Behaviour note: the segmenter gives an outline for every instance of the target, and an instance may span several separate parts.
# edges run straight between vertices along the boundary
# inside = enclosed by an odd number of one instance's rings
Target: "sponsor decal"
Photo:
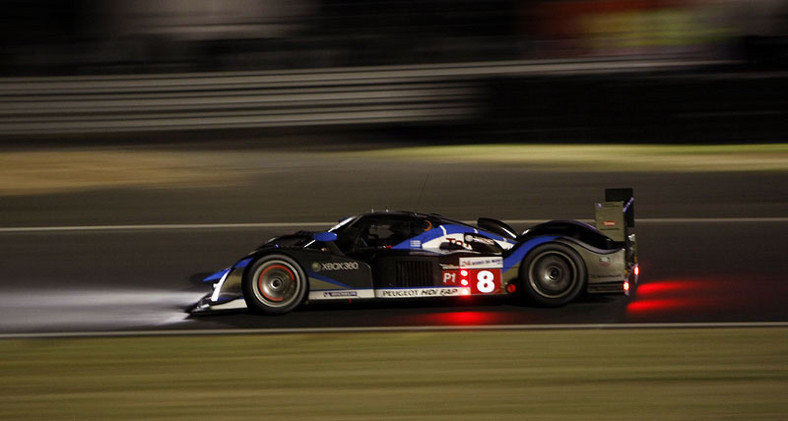
[[[442,270],[456,270],[460,269],[460,267],[456,265],[450,264],[445,264],[441,263],[440,265]]]
[[[376,296],[377,295],[381,297],[390,297],[388,298],[395,297],[393,298],[402,297],[412,297],[420,295],[418,290],[382,290],[377,292]]]
[[[454,238],[450,237],[445,237],[445,241],[456,246],[469,250],[472,250],[472,246],[459,239]]]
[[[325,300],[337,300],[360,299],[367,299],[376,297],[372,289],[362,289],[358,290],[327,290],[309,291],[309,300],[314,300],[318,301]]]
[[[599,258],[599,261],[602,266],[609,266],[611,263],[611,258],[607,256],[604,256]]]
[[[602,225],[605,227],[614,227],[618,225],[617,221],[611,220],[606,220],[602,222]]]
[[[343,271],[358,270],[359,266],[358,262],[313,262],[311,267],[314,272],[327,271]]]
[[[457,296],[462,295],[462,288],[451,287],[447,288],[429,288],[407,289],[385,289],[376,291],[376,297],[381,298],[403,298],[426,297]]]
[[[324,297],[329,298],[329,297],[334,298],[358,297],[358,294],[356,291],[325,291],[323,294]]]
[[[411,249],[420,249],[422,246],[422,244],[420,240],[410,240],[409,244]]]
[[[500,257],[470,257],[468,258],[459,258],[459,266],[462,268],[503,268],[503,259]]]

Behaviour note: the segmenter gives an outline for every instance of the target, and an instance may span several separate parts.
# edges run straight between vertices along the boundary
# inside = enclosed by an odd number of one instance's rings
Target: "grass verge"
[[[470,419],[527,419],[550,420],[603,419],[677,420],[682,419],[785,419],[788,415],[788,328],[749,329],[504,332],[446,332],[351,334],[308,334],[243,336],[12,340],[0,341],[0,419],[147,419],[319,419],[323,420],[398,419],[455,420]]]
[[[517,144],[492,144],[488,145],[469,145],[398,148],[353,153],[354,155],[382,159],[425,160],[432,162],[508,164],[548,170],[607,171],[703,172],[724,171],[788,171],[788,144],[704,145],[561,145]]]
[[[75,149],[40,151],[11,151],[0,154],[0,196],[43,194],[109,188],[162,188],[213,186],[225,186],[243,182],[245,178],[268,171],[264,162],[272,163],[275,168],[304,165],[314,161],[322,162],[332,157],[365,162],[371,160],[440,163],[474,163],[515,166],[521,168],[550,171],[643,171],[647,172],[788,171],[788,144],[686,146],[682,145],[572,145],[492,144],[486,145],[437,146],[378,149],[356,152],[281,152],[262,150],[240,151],[206,151],[194,150],[174,152],[151,149]]]

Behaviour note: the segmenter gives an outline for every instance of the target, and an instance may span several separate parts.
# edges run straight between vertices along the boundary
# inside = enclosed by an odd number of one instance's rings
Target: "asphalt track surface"
[[[175,187],[111,189],[3,198],[0,273],[0,333],[59,332],[190,329],[450,326],[630,323],[788,322],[788,259],[787,182],[786,172],[650,173],[570,173],[489,165],[460,168],[446,164],[373,163],[352,166],[315,159],[288,161],[270,158],[274,170],[229,187]],[[518,221],[517,228],[524,228],[533,220],[592,217],[592,203],[601,198],[604,187],[632,186],[636,189],[641,282],[633,296],[590,296],[562,308],[539,308],[508,299],[401,302],[361,302],[309,305],[281,317],[254,316],[244,311],[190,318],[183,310],[210,290],[199,279],[228,265],[272,235],[290,232],[302,222],[307,229],[327,228],[331,220],[373,208],[432,210],[461,219],[489,216]]]

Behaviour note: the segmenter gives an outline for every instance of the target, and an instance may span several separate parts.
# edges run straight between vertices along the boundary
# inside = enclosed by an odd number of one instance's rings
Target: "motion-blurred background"
[[[0,379],[0,419],[259,419],[261,414],[298,419],[522,419],[524,413],[538,419],[788,419],[786,357],[788,206],[788,0],[0,0]],[[562,308],[539,308],[517,301],[424,304],[341,303],[307,307],[281,317],[260,317],[244,312],[192,318],[185,311],[212,288],[201,280],[271,237],[302,229],[325,230],[340,218],[373,209],[432,211],[465,221],[485,216],[507,220],[519,230],[548,219],[589,219],[607,187],[633,187],[636,195],[640,283],[630,296],[587,297]],[[235,333],[248,329],[307,329],[303,334],[174,338],[76,339],[88,332],[127,334],[177,329]],[[592,330],[557,332],[459,332],[457,327],[591,324]],[[359,327],[419,330],[400,334],[309,334],[305,332]],[[636,331],[633,324],[680,323],[683,330]],[[446,335],[420,330],[431,326],[453,330]],[[714,324],[715,328],[686,330],[693,323]],[[598,330],[605,323],[628,329]]]
[[[649,58],[755,60],[785,60],[775,43],[786,34],[786,2],[777,0],[409,0],[56,0],[3,1],[3,71],[17,74],[44,73],[83,74],[254,69],[310,69],[368,65],[400,65],[522,59],[591,59],[640,60]]]
[[[0,136],[219,129],[318,128],[344,132],[373,129],[415,140],[563,142],[608,141],[631,142],[773,142],[786,132],[785,70],[788,65],[788,2],[775,0],[142,0],[6,0],[0,18]]]

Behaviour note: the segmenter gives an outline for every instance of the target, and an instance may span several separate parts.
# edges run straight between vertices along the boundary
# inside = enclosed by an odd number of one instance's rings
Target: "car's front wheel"
[[[540,305],[549,306],[558,306],[566,304],[575,299],[582,291],[585,284],[586,273],[584,263],[574,250],[561,244],[549,243],[538,247],[528,254],[521,267],[521,278],[525,291],[529,298]]]
[[[297,307],[303,301],[307,291],[306,276],[296,261],[286,255],[275,254],[262,257],[254,262],[246,271],[243,281],[243,295],[248,307],[254,311],[270,314],[282,314],[290,311]]]

